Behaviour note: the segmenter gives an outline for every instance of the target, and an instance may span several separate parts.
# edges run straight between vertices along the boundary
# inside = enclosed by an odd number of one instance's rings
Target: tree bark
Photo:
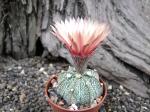
[[[4,39],[3,40],[4,37],[4,21],[6,17],[6,16],[3,15],[3,5],[4,5],[2,1],[0,1],[0,55],[2,55],[3,51],[4,44],[3,46],[4,41],[3,43]]]
[[[38,51],[43,47],[43,56],[49,52],[52,55],[56,57],[60,56],[66,59],[72,64],[72,60],[70,55],[68,52],[58,40],[50,33],[50,29],[49,25],[53,24],[53,22],[63,20],[70,17],[80,17],[91,18],[100,21],[109,23],[111,27],[111,33],[109,36],[97,50],[96,54],[93,57],[89,63],[89,67],[95,67],[99,73],[108,79],[113,80],[123,85],[137,94],[147,98],[150,92],[149,88],[150,80],[150,42],[150,14],[149,10],[150,0],[6,0],[4,1],[0,1],[0,55],[10,55],[16,59],[18,59],[35,56]],[[40,41],[43,46],[36,44]]]

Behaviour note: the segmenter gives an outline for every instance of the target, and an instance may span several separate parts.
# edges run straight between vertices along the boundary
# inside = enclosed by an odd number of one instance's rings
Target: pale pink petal
[[[72,55],[76,55],[80,57],[85,57],[91,54],[93,50],[97,47],[100,42],[103,41],[108,34],[109,32],[108,26],[107,25],[103,23],[98,23],[96,20],[96,22],[89,19],[84,19],[80,18],[74,19],[75,18],[71,19],[71,18],[67,20],[64,21],[66,22],[60,21],[61,22],[56,22],[52,28],[53,31],[51,32],[56,36],[57,36],[59,40],[63,42],[72,54]]]

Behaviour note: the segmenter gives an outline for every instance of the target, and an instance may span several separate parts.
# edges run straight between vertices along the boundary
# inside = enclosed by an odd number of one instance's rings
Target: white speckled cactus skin
[[[60,94],[63,98],[69,105],[74,104],[90,105],[97,97],[101,96],[103,92],[103,88],[98,79],[97,78],[98,75],[96,71],[88,69],[82,74],[82,75],[77,72],[76,72],[74,68],[70,67],[68,70],[68,71],[61,72],[58,77],[58,85],[57,90],[56,88],[58,94]]]

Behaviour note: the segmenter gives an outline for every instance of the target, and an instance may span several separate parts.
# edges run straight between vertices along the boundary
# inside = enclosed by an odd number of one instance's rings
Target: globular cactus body
[[[66,102],[71,105],[72,104],[77,104],[88,105],[92,103],[93,103],[94,99],[95,99],[100,96],[103,92],[103,88],[98,79],[97,78],[98,75],[96,71],[88,69],[82,74],[82,75],[75,71],[76,70],[70,67],[68,71],[61,72],[58,77],[58,82],[57,93],[61,95]]]

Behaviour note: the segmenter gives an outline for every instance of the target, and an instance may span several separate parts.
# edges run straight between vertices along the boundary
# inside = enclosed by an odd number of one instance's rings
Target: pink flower
[[[96,48],[99,44],[100,43],[104,40],[109,33],[109,29],[108,25],[104,23],[100,23],[90,20],[82,19],[79,18],[75,20],[74,17],[73,19],[65,20],[65,22],[61,21],[62,22],[56,22],[52,28],[53,31],[52,32],[54,35],[58,37],[58,39],[64,43],[72,55],[75,56],[84,58],[89,56]]]

